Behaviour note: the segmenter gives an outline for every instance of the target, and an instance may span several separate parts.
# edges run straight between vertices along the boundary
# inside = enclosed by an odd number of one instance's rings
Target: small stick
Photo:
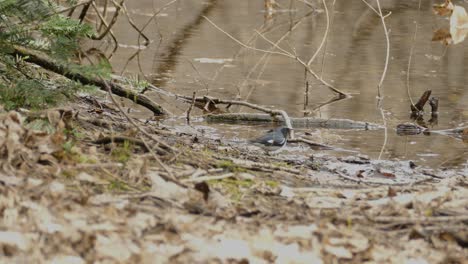
[[[157,142],[157,145],[161,145],[166,146],[175,153],[178,153],[175,149],[163,142],[153,135],[151,135],[144,130],[131,118],[124,112],[122,108],[115,99],[112,94],[112,89],[108,82],[100,77],[101,81],[104,83],[111,101],[117,106],[119,110],[132,125],[138,130],[145,135]],[[142,136],[141,138],[142,141],[152,156],[161,167],[167,172],[168,176],[163,176],[161,173],[160,177],[167,181],[172,182],[184,188],[187,188],[187,186],[176,179],[173,174],[170,168],[165,165],[149,146]]]
[[[105,22],[106,21],[102,21],[106,28],[100,35],[94,36],[91,38],[94,40],[101,40],[108,34],[111,29],[115,24],[122,8],[122,5],[125,0],[121,0],[120,3],[118,3],[114,1],[113,2],[116,7],[116,9],[110,23],[106,25]],[[98,14],[100,14],[99,12]]]
[[[288,140],[288,142],[293,143],[304,143],[312,147],[317,147],[321,149],[331,150],[336,148],[322,144],[313,142],[313,141],[306,139],[299,137],[301,138],[299,138]]]
[[[438,114],[439,98],[435,97],[433,97],[429,100],[429,104],[431,107],[431,111],[432,115],[436,115]]]
[[[80,14],[78,20],[81,22],[79,23],[83,23],[83,21],[87,13],[92,2],[91,1],[89,2],[84,5],[82,10]]]
[[[377,86],[378,98],[377,106],[381,114],[384,126],[384,139],[378,158],[380,160],[383,154],[388,141],[388,133],[387,122],[384,111],[382,107],[383,100],[382,89],[383,83],[385,78],[389,63],[390,47],[390,42],[389,33],[385,22],[385,18],[391,14],[383,15],[379,0],[376,0],[377,10],[370,5],[369,3],[364,0],[361,0],[365,3],[380,17],[384,32],[386,41],[386,54],[383,72],[382,72],[380,80]]]
[[[424,92],[418,101],[414,106],[412,104],[411,107],[411,111],[414,112],[419,112],[423,111],[424,106],[429,99],[432,91],[430,90],[428,90]]]
[[[329,12],[325,0],[322,0],[326,16],[326,28],[321,42],[319,46],[313,55],[309,60],[307,63],[307,67],[311,67],[310,66],[318,54],[321,50],[327,39],[329,29],[330,25],[330,21]]]
[[[219,180],[232,177],[235,174],[233,173],[225,173],[227,174],[212,176],[205,176],[193,178],[181,180],[185,183],[192,182],[196,183],[203,182],[213,180]]]
[[[431,117],[429,121],[428,122],[432,125],[437,125],[438,123],[438,114],[439,98],[435,97],[432,97],[429,101],[430,107],[431,105]]]
[[[187,125],[190,125],[190,114],[192,110],[195,103],[196,93],[197,92],[193,92],[192,101],[192,102],[189,107],[187,111],[186,119],[187,121]]]
[[[304,75],[305,87],[304,104],[303,111],[304,109],[304,115],[306,115],[306,110],[308,105],[309,97],[308,99],[309,93],[309,84],[307,78],[308,73],[306,69],[305,68]]]

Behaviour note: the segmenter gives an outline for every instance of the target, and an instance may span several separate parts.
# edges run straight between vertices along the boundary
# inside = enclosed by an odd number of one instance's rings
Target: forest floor
[[[0,190],[1,224],[0,239],[2,262],[17,263],[49,262],[54,263],[286,263],[465,263],[468,258],[468,183],[466,175],[439,171],[431,172],[408,163],[370,160],[363,157],[339,158],[313,155],[300,163],[283,154],[269,156],[249,151],[198,135],[178,132],[170,127],[157,126],[157,122],[137,122],[137,129],[111,104],[95,99],[83,99],[65,109],[53,109],[37,113],[27,112],[3,112],[0,116],[0,141],[1,155]],[[149,152],[144,143],[154,149]]]

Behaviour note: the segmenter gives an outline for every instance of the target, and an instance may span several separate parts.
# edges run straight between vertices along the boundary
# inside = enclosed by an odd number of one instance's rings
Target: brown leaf
[[[433,5],[433,11],[434,11],[436,15],[445,16],[450,16],[453,10],[453,5],[451,2],[451,0],[446,0],[445,3],[441,4],[437,4]]]
[[[448,29],[444,28],[443,28],[436,30],[433,34],[432,41],[440,41],[444,44],[447,45],[451,43],[452,43],[452,38],[450,33]]]

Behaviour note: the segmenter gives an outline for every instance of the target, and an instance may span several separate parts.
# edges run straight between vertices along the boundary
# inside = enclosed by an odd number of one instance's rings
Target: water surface
[[[308,7],[298,1],[278,1],[281,5],[271,17],[265,12],[263,1],[190,1],[177,1],[160,12],[144,31],[151,40],[151,45],[127,64],[128,59],[137,51],[134,47],[140,45],[137,32],[130,27],[126,19],[120,17],[114,32],[121,46],[111,59],[115,72],[133,76],[144,76],[155,85],[175,93],[191,96],[194,91],[199,95],[209,95],[226,99],[237,98],[265,106],[285,110],[292,116],[302,116],[306,114],[323,118],[344,118],[383,124],[382,116],[377,104],[377,86],[384,68],[386,49],[386,41],[380,18],[361,1],[327,1],[330,25],[325,45],[312,64],[315,72],[339,89],[351,94],[351,98],[320,107],[324,103],[333,98],[334,94],[311,75],[305,75],[304,68],[292,59],[279,55],[265,56],[263,52],[245,49],[203,18],[204,15],[226,32],[242,42],[260,49],[270,49],[272,45],[260,37],[255,31],[263,32],[264,36],[274,42],[288,34],[279,46],[307,61],[321,44],[326,27],[326,13],[320,1],[310,1],[315,8]],[[448,27],[448,19],[434,15],[431,8],[435,1],[422,1],[420,9],[417,1],[381,0],[384,13],[392,12],[385,20],[390,33],[390,59],[382,90],[382,105],[388,130],[388,140],[382,158],[408,160],[429,166],[468,167],[467,143],[455,138],[438,135],[397,136],[394,129],[398,123],[410,122],[407,72],[410,53],[413,49],[409,75],[409,89],[414,102],[428,88],[440,101],[438,124],[427,124],[433,129],[445,129],[468,125],[468,93],[466,88],[468,57],[466,42],[447,46],[431,40],[433,32],[439,28]],[[355,150],[372,158],[377,158],[384,142],[384,131],[325,130],[320,133],[337,136],[328,141],[338,147]],[[155,11],[168,2],[156,0],[140,0],[127,3],[132,18],[138,26],[144,25]],[[259,133],[258,127],[217,125],[218,133],[226,138],[255,136]],[[189,106],[155,94],[150,94],[176,115],[183,115]],[[94,45],[109,53],[109,43],[98,43]],[[309,84],[308,104],[304,105],[306,80]],[[426,122],[430,119],[429,106],[425,106],[428,113],[424,118]],[[232,108],[236,111],[252,111],[248,109]],[[286,33],[299,22],[292,33]]]

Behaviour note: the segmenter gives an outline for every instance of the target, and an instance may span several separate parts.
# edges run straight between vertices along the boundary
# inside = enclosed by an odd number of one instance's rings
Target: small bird
[[[249,142],[256,146],[257,146],[265,150],[267,153],[276,152],[280,150],[285,146],[287,142],[287,138],[289,137],[291,129],[287,127],[280,127],[269,131],[264,135],[256,139],[250,140]]]

